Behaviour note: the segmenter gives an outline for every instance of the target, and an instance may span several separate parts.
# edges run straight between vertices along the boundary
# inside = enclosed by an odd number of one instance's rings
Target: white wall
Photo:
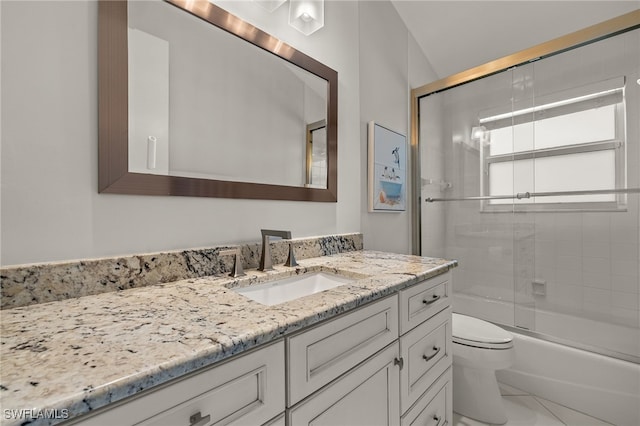
[[[361,156],[360,175],[363,183],[360,203],[362,212],[362,230],[365,236],[364,243],[367,249],[383,250],[401,253],[411,253],[411,203],[409,197],[411,193],[410,173],[408,176],[407,209],[403,212],[368,212],[367,167],[367,122],[372,121],[406,136],[409,145],[409,111],[410,89],[427,83],[436,77],[429,64],[392,5],[388,2],[360,2],[360,101],[361,105],[360,136],[361,150],[365,155]]]
[[[320,203],[177,197],[130,196],[97,193],[97,3],[92,1],[38,2],[1,1],[2,64],[1,231],[0,264],[6,265],[106,256],[253,241],[258,241],[260,228],[288,229],[297,237],[335,233],[364,231],[366,247],[394,251],[409,251],[409,213],[375,218],[371,223],[362,217],[366,169],[361,168],[366,155],[364,123],[372,118],[406,133],[408,118],[408,74],[416,75],[417,63],[408,68],[408,43],[413,53],[420,50],[408,41],[407,32],[390,5],[349,1],[325,1],[325,28],[307,37],[289,27],[286,5],[270,14],[252,2],[233,2],[222,6],[336,70],[339,75],[338,203]],[[388,29],[394,36],[389,40],[379,34],[383,47],[367,40]],[[363,103],[375,109],[365,116],[360,114]],[[377,96],[370,84],[383,91]],[[426,78],[417,81],[417,86],[430,80]],[[395,238],[386,238],[394,228]],[[361,53],[366,58],[363,65],[360,61]]]

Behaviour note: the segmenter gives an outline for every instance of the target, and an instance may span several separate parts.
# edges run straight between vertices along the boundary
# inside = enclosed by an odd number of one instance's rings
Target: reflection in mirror
[[[327,155],[326,132],[326,120],[321,120],[307,125],[306,164],[306,174],[305,185],[309,187],[323,188],[326,184],[327,178]]]
[[[225,31],[211,31],[211,25],[164,2],[134,2],[128,4],[129,57],[129,171],[232,181],[298,186],[306,185],[305,172],[305,134],[307,123],[326,120],[326,106],[327,82]],[[326,188],[326,184],[317,173],[313,182],[314,187]]]
[[[124,142],[111,132],[100,132],[101,192],[184,195],[323,201],[336,201],[337,111],[337,73],[307,56],[206,1],[183,1],[114,2],[102,1],[100,7],[101,26],[110,31],[101,33],[101,61],[113,59],[114,53],[103,46],[121,42],[124,34],[127,54],[106,66],[101,62],[101,86],[125,94],[127,100],[123,106],[110,99],[100,118],[101,122],[126,111],[126,123],[118,123],[129,137]],[[124,91],[109,73],[127,73]],[[117,20],[109,9],[120,8],[124,3],[125,9]],[[112,154],[126,148],[126,153]],[[101,104],[108,96],[100,96]]]

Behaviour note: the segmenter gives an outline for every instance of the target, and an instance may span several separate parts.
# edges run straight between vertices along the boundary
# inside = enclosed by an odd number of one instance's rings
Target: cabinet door
[[[399,399],[399,367],[395,362],[398,356],[398,344],[394,343],[383,350],[335,382],[324,388],[289,411],[289,424],[297,426],[307,425],[320,426],[367,426],[398,425],[400,420]]]
[[[288,339],[288,373],[289,395],[288,406],[292,406],[323,386],[335,379],[397,339],[398,333],[398,298],[394,295],[347,314],[289,338]]]
[[[285,383],[284,340],[279,342],[234,358],[174,383],[166,385],[102,412],[77,423],[84,426],[138,425],[142,426],[239,425],[261,425],[285,410]]]

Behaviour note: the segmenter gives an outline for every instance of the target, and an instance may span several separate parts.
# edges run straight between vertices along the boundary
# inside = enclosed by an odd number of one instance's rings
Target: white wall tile
[[[536,264],[534,276],[534,279],[547,281],[547,284],[556,282],[556,270],[554,267],[542,266],[537,263]]]
[[[632,277],[636,277],[636,284],[640,286],[640,281],[638,281],[639,273],[639,263],[631,260],[622,260],[612,259],[611,263],[612,271],[617,275]]]
[[[565,270],[569,271],[573,271],[580,272],[583,270],[583,258],[578,255],[558,255],[556,258],[556,268]]]
[[[557,239],[577,241],[582,241],[583,237],[583,231],[582,227],[579,222],[565,225],[556,225],[555,229],[556,237]]]
[[[583,256],[588,257],[594,257],[607,258],[611,257],[612,245],[609,241],[583,241]]]
[[[609,275],[611,271],[611,261],[609,258],[593,257],[586,257],[586,256],[582,258],[583,266],[582,264],[583,274],[587,275],[588,274],[604,274]]]
[[[640,286],[638,283],[638,277],[617,275],[615,269],[612,275],[612,290],[622,292],[629,293],[633,293],[640,294]]]
[[[582,286],[582,270],[573,270],[565,268],[556,268],[556,280],[558,284],[563,286],[568,285]]]
[[[634,212],[630,211],[625,213],[615,214],[611,222],[611,242],[638,244],[638,230],[640,227],[637,210]]]
[[[574,240],[560,239],[556,241],[556,252],[558,256],[582,256],[582,244],[581,240]]]
[[[590,287],[608,290],[610,290],[612,286],[612,282],[611,275],[607,273],[602,273],[598,272],[588,273],[583,273],[583,278],[582,282],[585,287]]]
[[[557,214],[555,218],[555,225],[558,230],[564,229],[575,226],[582,226],[583,217],[581,213],[568,212],[568,213]]]
[[[638,327],[640,319],[639,315],[639,311],[635,309],[629,309],[614,307],[612,307],[611,312],[612,320],[617,323],[623,324],[629,327]]]
[[[594,288],[584,288],[584,303],[609,305],[610,307],[612,297],[610,291]]]
[[[611,245],[611,258],[619,260],[624,260],[635,261],[639,260],[640,253],[639,247],[637,243],[627,243],[613,242]]]
[[[553,304],[555,306],[559,305],[568,308],[577,309],[582,307],[584,290],[581,285],[561,285],[553,283],[547,283],[547,294],[546,301]]]
[[[612,293],[612,306],[622,308],[639,310],[639,304],[637,294],[633,293],[626,293],[614,291]]]
[[[609,301],[600,302],[596,303],[583,303],[583,309],[581,315],[590,318],[594,319],[598,321],[610,321],[610,319],[612,308]],[[596,333],[594,330],[594,334]]]
[[[582,257],[582,284],[587,287],[595,287],[610,290],[611,288],[611,259],[602,257]]]
[[[591,241],[602,242],[610,240],[610,213],[584,213],[582,226],[583,238],[584,241]]]

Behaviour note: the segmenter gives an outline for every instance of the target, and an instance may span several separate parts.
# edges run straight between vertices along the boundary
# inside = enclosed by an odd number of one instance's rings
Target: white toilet
[[[453,313],[452,324],[453,352],[453,410],[461,415],[491,424],[505,424],[507,420],[496,378],[495,370],[508,368],[512,364],[513,354],[513,338],[512,334],[501,328],[488,322],[469,316]]]

